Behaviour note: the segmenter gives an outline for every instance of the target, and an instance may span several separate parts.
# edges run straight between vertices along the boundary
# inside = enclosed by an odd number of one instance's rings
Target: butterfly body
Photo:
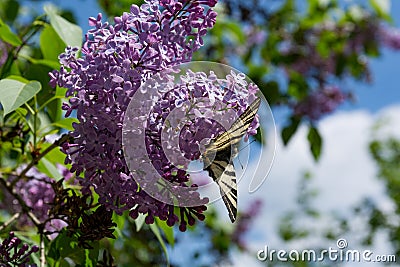
[[[205,166],[204,170],[208,171],[209,175],[216,182],[220,189],[220,193],[225,205],[227,208],[230,219],[233,223],[236,219],[237,213],[237,187],[235,171],[233,164],[233,159],[238,155],[238,148],[240,141],[247,131],[255,117],[261,102],[260,98],[257,98],[239,117],[232,125],[229,129],[211,140],[210,144],[208,144],[202,156]]]

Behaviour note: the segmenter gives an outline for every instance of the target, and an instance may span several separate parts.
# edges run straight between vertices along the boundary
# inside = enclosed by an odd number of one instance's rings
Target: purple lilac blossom
[[[0,69],[6,61],[8,56],[7,45],[7,44],[0,39]]]
[[[232,123],[247,107],[256,97],[255,95],[257,86],[252,83],[248,84],[243,74],[237,74],[233,71],[222,79],[218,79],[213,70],[208,74],[201,72],[195,73],[189,70],[185,75],[180,76],[180,82],[171,90],[166,93],[153,110],[148,121],[148,126],[154,125],[154,131],[148,135],[161,137],[161,128],[155,126],[160,125],[164,125],[165,119],[174,120],[179,120],[182,115],[187,117],[186,123],[180,128],[179,137],[170,134],[163,140],[174,139],[179,140],[179,144],[173,144],[172,147],[179,148],[186,158],[190,160],[197,160],[200,156],[200,151],[201,141],[205,139],[210,139],[227,130]],[[259,123],[258,114],[249,128],[247,136],[256,134]],[[148,146],[160,147],[165,147],[158,138],[145,140],[154,144]],[[167,117],[173,109],[176,113],[176,109],[182,109],[178,115]],[[182,105],[187,100],[190,104],[188,108]],[[236,112],[230,114],[226,112],[228,110],[233,110]],[[168,127],[164,127],[162,131],[168,131]],[[151,153],[158,149],[150,149]],[[186,115],[193,114],[193,116]]]
[[[69,48],[60,56],[61,70],[50,73],[52,86],[60,86],[68,88],[66,96],[71,98],[63,106],[67,117],[75,110],[79,123],[73,124],[74,130],[71,134],[75,142],[64,144],[62,151],[67,155],[65,163],[72,163],[71,171],[78,175],[83,173],[83,177],[80,181],[83,194],[93,188],[99,196],[99,202],[119,214],[126,210],[130,210],[130,216],[135,219],[139,213],[147,214],[146,223],[154,223],[154,216],[166,221],[172,227],[179,219],[174,213],[174,207],[153,199],[137,185],[127,167],[123,156],[121,139],[123,118],[127,107],[134,93],[148,77],[168,67],[190,61],[193,52],[200,48],[203,43],[202,38],[215,23],[216,13],[211,8],[217,1],[204,1],[163,0],[159,1],[148,1],[139,7],[133,4],[129,12],[114,19],[114,26],[102,21],[102,14],[88,20],[93,27],[86,35],[86,40],[82,48],[83,58],[76,59],[77,48]],[[190,225],[194,223],[192,213],[200,220],[204,219],[205,206],[180,208],[180,229],[185,231],[186,225],[185,215]]]
[[[334,86],[328,86],[309,95],[304,99],[296,104],[294,107],[294,114],[298,116],[305,116],[312,120],[316,120],[320,119],[324,115],[330,113],[336,109],[338,105],[339,105],[347,98],[347,94],[344,94],[338,87]]]
[[[342,25],[334,23],[327,23],[319,25],[306,31],[304,35],[305,43],[298,43],[292,39],[291,34],[282,44],[282,48],[281,52],[286,55],[294,55],[299,58],[285,67],[287,71],[293,70],[303,75],[307,75],[311,76],[317,72],[325,76],[330,75],[336,75],[338,64],[340,64],[341,57],[356,55],[359,62],[364,68],[366,80],[370,82],[370,71],[365,58],[366,51],[365,50],[366,44],[380,44],[396,50],[400,50],[400,30],[396,28],[386,26],[382,24],[378,24],[375,20],[366,18],[366,25]],[[334,49],[330,50],[327,55],[322,55],[318,50],[318,42],[323,35],[329,33],[334,33],[339,40],[344,39],[346,40],[342,50]]]
[[[379,34],[383,45],[395,50],[400,50],[400,30],[396,28],[382,26],[381,28],[380,26]]]
[[[304,41],[300,43],[292,39],[290,35],[282,44],[282,54],[294,57],[298,59],[285,66],[286,71],[289,72],[293,70],[303,75],[314,77],[321,77],[326,80],[328,77],[337,75],[338,65],[343,56],[348,57],[353,55],[357,55],[357,59],[364,67],[364,71],[367,82],[369,75],[369,68],[365,62],[365,43],[377,42],[378,38],[376,34],[378,30],[376,23],[372,21],[363,26],[341,25],[331,22],[318,25],[308,30],[304,34]],[[339,41],[345,39],[346,41],[341,49],[331,49],[322,54],[318,47],[320,41],[325,35],[334,33]]]
[[[31,258],[30,259],[31,254],[39,251],[39,247],[35,245],[30,248],[28,244],[23,244],[21,240],[15,236],[14,232],[10,232],[8,237],[4,239],[0,245],[0,266],[38,266],[35,264],[30,264]]]
[[[35,168],[31,168],[26,174],[26,178],[20,179],[15,185],[15,190],[20,196],[27,206],[31,208],[34,215],[41,223],[46,222],[45,229],[50,232],[58,231],[66,225],[62,220],[56,219],[48,220],[49,218],[48,213],[51,207],[50,204],[54,201],[55,194],[51,184],[55,182],[55,181],[39,171]],[[3,208],[13,213],[17,212],[21,212],[21,208],[18,202],[9,194],[5,191],[4,197]],[[27,215],[24,214],[19,218],[18,223],[21,227],[34,225],[33,223]],[[11,176],[7,179],[11,182],[18,177],[16,176]],[[59,170],[64,171],[65,167]]]
[[[346,93],[336,86],[331,84],[334,80],[344,75],[353,75],[364,79],[369,83],[372,79],[366,54],[369,53],[365,45],[370,43],[370,47],[381,44],[396,49],[400,49],[400,35],[395,29],[387,29],[384,25],[378,24],[375,20],[365,17],[365,22],[358,25],[343,25],[333,22],[329,22],[318,25],[306,31],[304,35],[304,41],[300,43],[295,41],[290,35],[282,42],[281,51],[283,54],[296,59],[283,67],[289,76],[294,71],[300,74],[307,79],[315,80],[319,87],[310,93],[306,98],[292,105],[294,108],[294,115],[307,117],[312,120],[317,120],[323,115],[331,112],[337,108],[345,99],[350,99]],[[324,54],[319,50],[318,46],[321,38],[325,35],[334,33],[338,42],[343,42],[343,46],[339,49],[331,49]],[[347,67],[342,61],[355,57],[358,65],[357,74],[351,67]],[[347,68],[342,69],[343,65]]]
[[[245,234],[249,231],[251,224],[261,211],[262,201],[258,199],[251,203],[247,210],[242,213],[240,213],[237,221],[235,229],[232,235],[232,241],[237,244],[240,249],[244,250],[248,249],[245,240]]]

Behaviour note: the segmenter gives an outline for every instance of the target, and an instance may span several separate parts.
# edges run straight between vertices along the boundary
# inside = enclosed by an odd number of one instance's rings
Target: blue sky
[[[400,90],[399,83],[396,79],[400,74],[399,68],[400,62],[400,51],[394,51],[386,48],[382,50],[382,54],[379,58],[371,59],[370,64],[373,80],[371,84],[349,81],[343,84],[344,88],[354,93],[356,102],[347,102],[338,108],[340,110],[346,110],[365,109],[371,112],[376,112],[386,106],[400,103]],[[67,1],[57,0],[53,0],[52,3],[67,9],[71,9],[76,14],[79,26],[86,32],[89,28],[88,23],[88,17],[97,15],[101,10],[97,4],[97,1],[91,0],[71,0]],[[390,13],[394,21],[393,26],[400,28],[400,1],[396,0],[392,0]],[[25,1],[36,6],[40,10],[45,1]],[[283,123],[284,116],[278,111],[276,114],[279,124]],[[357,2],[357,0],[342,0],[348,2]],[[364,0],[360,2],[367,2]]]
[[[359,83],[350,85],[356,96],[357,102],[353,104],[348,104],[343,106],[342,109],[354,109],[365,108],[370,111],[374,112],[388,105],[396,104],[400,103],[400,88],[396,79],[400,74],[399,68],[400,60],[400,51],[395,52],[395,51],[388,49],[384,49],[381,57],[377,59],[373,59],[371,62],[371,69],[373,76],[373,84],[365,84]],[[400,27],[400,1],[394,0],[391,5],[391,15],[394,20],[394,26]]]
[[[400,89],[396,80],[400,73],[399,68],[400,56],[400,52],[396,52],[389,49],[384,49],[381,58],[371,60],[371,68],[373,75],[373,83],[369,84],[355,83],[349,82],[345,84],[346,88],[352,90],[355,94],[357,101],[354,103],[346,103],[339,108],[342,110],[367,109],[372,112],[376,112],[383,107],[400,102]],[[51,2],[57,5],[68,9],[72,9],[77,16],[79,26],[86,32],[89,28],[88,23],[88,16],[95,16],[101,11],[95,0],[70,0],[68,1],[56,0]],[[394,25],[400,28],[400,1],[394,0],[391,4],[391,14],[394,19]],[[40,9],[44,2],[38,1],[34,3],[31,1],[26,1]]]
[[[365,108],[370,111],[374,112],[388,105],[396,104],[400,103],[400,88],[399,83],[396,78],[400,76],[400,51],[395,52],[395,51],[388,49],[384,49],[381,57],[377,59],[373,59],[371,62],[371,69],[373,76],[373,83],[370,85],[360,84],[362,83],[353,84],[352,87],[357,98],[357,102],[354,104],[343,105],[342,109],[354,109]],[[396,27],[400,28],[400,1],[394,0],[392,3],[391,13]]]

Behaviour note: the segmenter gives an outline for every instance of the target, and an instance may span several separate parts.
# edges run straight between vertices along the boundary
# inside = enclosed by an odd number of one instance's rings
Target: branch
[[[46,265],[45,249],[44,238],[43,240],[43,235],[41,232],[40,237],[40,249],[39,247],[40,253],[40,267],[45,267]]]
[[[21,207],[23,212],[28,215],[28,216],[34,224],[34,225],[40,229],[39,226],[40,228],[41,223],[37,217],[32,213],[31,209],[25,202],[21,197],[21,196],[16,193],[15,192],[13,189],[11,184],[2,178],[0,178],[0,182],[7,190],[18,202]]]
[[[0,232],[2,231],[15,220],[18,219],[21,214],[22,213],[17,212],[19,213],[16,213],[7,221],[3,223],[0,227]]]
[[[63,135],[51,145],[41,153],[37,156],[32,159],[32,160],[18,176],[17,178],[13,180],[11,184],[11,188],[13,188],[18,181],[23,177],[25,176],[28,171],[40,161],[40,159],[41,159],[55,148],[60,146],[67,141],[70,137],[68,134],[65,134]]]

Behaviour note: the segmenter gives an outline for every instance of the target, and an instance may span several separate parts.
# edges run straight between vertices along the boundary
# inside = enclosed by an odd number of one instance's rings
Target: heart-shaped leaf
[[[41,90],[41,84],[37,81],[31,81],[26,83],[12,79],[7,78],[0,80],[0,102],[2,105],[4,113],[4,116],[11,112],[15,110],[19,107],[27,102]]]

